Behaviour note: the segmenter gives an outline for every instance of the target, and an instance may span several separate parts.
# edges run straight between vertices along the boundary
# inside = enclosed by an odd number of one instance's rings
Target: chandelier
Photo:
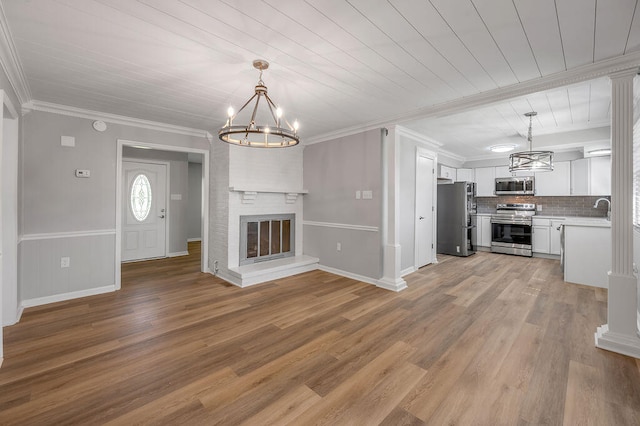
[[[549,171],[553,171],[553,152],[549,151],[532,151],[532,118],[537,115],[537,112],[529,112],[523,115],[528,116],[530,121],[529,124],[528,133],[529,151],[524,151],[511,154],[510,157],[509,172],[521,171],[533,171],[538,172]]]
[[[267,93],[267,88],[262,80],[262,73],[270,66],[267,61],[259,59],[253,61],[253,66],[260,71],[260,76],[253,95],[236,113],[231,106],[228,110],[228,118],[225,124],[218,132],[219,139],[230,144],[241,146],[265,148],[276,148],[296,146],[299,142],[297,131],[300,125],[295,120],[292,126],[283,116],[282,110],[272,100]],[[234,123],[239,114],[255,100],[247,124],[238,124]],[[266,107],[259,109],[263,97]],[[266,120],[259,125],[256,120]]]

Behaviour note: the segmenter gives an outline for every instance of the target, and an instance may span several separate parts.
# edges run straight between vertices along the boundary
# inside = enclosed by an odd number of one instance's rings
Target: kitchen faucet
[[[594,204],[593,208],[598,208],[598,205],[600,201],[605,201],[608,203],[607,220],[611,221],[611,203],[609,199],[605,198],[598,198]]]

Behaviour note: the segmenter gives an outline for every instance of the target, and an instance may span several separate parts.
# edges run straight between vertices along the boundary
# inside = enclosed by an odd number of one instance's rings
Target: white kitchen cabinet
[[[456,172],[456,181],[460,181],[475,182],[474,177],[474,173],[473,169],[467,168],[458,168]]]
[[[612,248],[611,241],[611,224],[604,219],[587,221],[581,220],[575,221],[567,218],[565,225],[564,276],[564,280],[568,282],[604,288],[608,288],[608,273],[611,269]]]
[[[575,160],[571,162],[571,195],[601,195],[606,196],[611,195],[611,157],[605,156],[603,157],[594,157]]]
[[[509,171],[509,167],[507,166],[496,166],[495,169],[495,178],[513,177],[511,176],[513,176],[512,172]]]
[[[495,186],[495,167],[483,167],[474,169],[476,182],[476,196],[481,197],[494,196]]]
[[[535,190],[537,196],[567,196],[571,194],[571,162],[567,161],[562,161],[558,162],[554,162],[554,170],[550,172],[535,172]]]
[[[491,246],[491,216],[479,216],[479,226],[480,228],[478,233],[479,237],[478,246],[489,247]]]
[[[550,219],[533,218],[532,225],[532,251],[535,253],[543,253],[548,254],[550,251]]]
[[[443,165],[440,165],[439,169],[440,169],[439,175],[438,176],[439,178],[448,179],[455,181],[456,181],[456,169],[454,168]]]
[[[564,223],[565,218],[559,218],[551,220],[550,233],[549,231],[550,237],[550,254],[560,255],[561,243],[561,227]]]
[[[611,157],[607,156],[605,157],[594,157],[590,158],[591,162],[590,166],[590,174],[589,178],[590,182],[590,195],[604,196],[605,195],[611,195]]]

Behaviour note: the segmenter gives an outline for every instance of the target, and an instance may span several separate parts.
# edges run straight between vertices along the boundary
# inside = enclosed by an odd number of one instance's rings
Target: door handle
[[[424,218],[425,217],[421,216],[420,215],[419,220],[423,220]]]
[[[164,219],[165,217],[164,213],[163,215],[160,215],[159,218]]]

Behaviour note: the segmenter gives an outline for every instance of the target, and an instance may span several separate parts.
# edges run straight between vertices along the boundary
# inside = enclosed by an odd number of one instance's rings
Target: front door
[[[123,192],[122,261],[128,261],[162,257],[166,257],[166,216],[167,168],[166,164],[143,163],[123,161]]]
[[[415,234],[415,255],[416,269],[433,262],[433,229],[434,219],[433,196],[434,170],[435,164],[434,159],[422,154],[418,153],[416,172],[416,211]]]

